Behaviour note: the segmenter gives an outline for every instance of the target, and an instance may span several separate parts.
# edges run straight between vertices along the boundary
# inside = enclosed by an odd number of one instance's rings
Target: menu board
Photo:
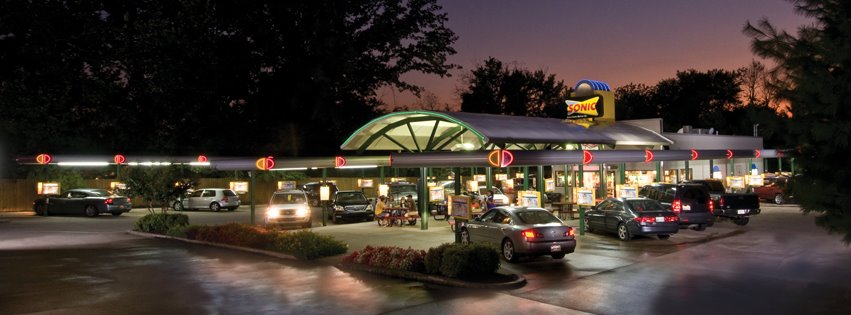
[[[443,187],[431,187],[429,190],[429,200],[432,201],[444,201],[445,199],[445,191]]]
[[[484,175],[474,175],[474,179],[477,181],[481,182],[486,181],[486,176]]]
[[[580,188],[573,191],[575,192],[574,199],[576,200],[576,204],[582,206],[595,206],[595,190],[587,188]]]
[[[553,179],[545,179],[545,191],[548,192],[553,192],[555,189],[555,180]]]
[[[294,181],[278,181],[277,184],[277,189],[280,190],[295,190],[296,188],[296,182]]]
[[[460,219],[471,220],[470,196],[450,195],[449,198],[449,203],[448,207],[449,215]]]
[[[618,196],[624,198],[634,198],[638,196],[637,193],[637,187],[633,186],[628,186],[618,185],[617,190],[618,188]]]
[[[541,199],[539,191],[518,191],[517,195],[518,197],[518,205],[525,207],[541,207]]]
[[[764,179],[763,175],[759,174],[761,175],[748,175],[747,177],[748,185],[751,186],[763,186],[764,184]]]
[[[745,186],[745,180],[743,177],[739,176],[730,176],[728,177],[727,178],[727,186],[730,188],[744,188]]]
[[[248,192],[248,184],[250,184],[246,181],[233,181],[235,182],[230,182],[230,189],[237,193],[242,194]]]
[[[374,184],[373,180],[371,179],[358,179],[358,187],[361,188],[372,188]]]
[[[60,192],[60,185],[59,183],[51,182],[38,182],[37,185],[37,193],[40,195],[58,195]]]

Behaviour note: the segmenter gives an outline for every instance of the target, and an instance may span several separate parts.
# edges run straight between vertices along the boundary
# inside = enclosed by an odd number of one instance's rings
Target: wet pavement
[[[343,272],[334,267],[339,257],[307,262],[284,260],[248,253],[171,241],[140,238],[125,233],[146,211],[137,209],[122,217],[35,217],[28,214],[0,214],[0,314],[82,314],[115,313],[138,314],[272,314],[291,313],[314,314],[514,314],[519,312],[539,314],[610,314],[809,313],[837,314],[851,312],[851,282],[851,250],[835,235],[829,235],[813,225],[813,217],[802,215],[795,206],[763,206],[763,212],[743,228],[723,221],[703,232],[684,230],[665,241],[647,237],[621,243],[614,235],[590,234],[579,236],[577,250],[560,261],[545,257],[526,259],[514,264],[503,262],[503,269],[526,276],[528,285],[514,290],[500,291],[454,289],[368,274]],[[314,230],[348,242],[352,251],[372,243],[424,249],[455,240],[445,221],[430,221],[427,232],[416,226],[383,228],[372,222],[323,226],[314,220]],[[247,222],[248,214],[244,207],[235,212],[187,212],[193,224],[217,224],[227,222]]]

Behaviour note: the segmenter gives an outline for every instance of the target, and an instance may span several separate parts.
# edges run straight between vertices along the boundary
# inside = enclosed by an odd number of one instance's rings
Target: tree
[[[642,84],[631,83],[615,89],[616,120],[641,119],[655,118],[662,117],[658,105],[653,102],[655,88]]]
[[[569,91],[562,81],[556,80],[555,75],[549,74],[542,70],[532,72],[518,67],[509,68],[502,62],[491,56],[464,77],[466,87],[459,91],[461,102],[461,111],[472,112],[523,116],[566,117],[566,107],[564,103]]]
[[[126,189],[122,192],[132,198],[142,198],[147,201],[148,211],[154,213],[154,204],[159,204],[162,212],[166,212],[173,201],[181,197],[188,189],[192,188],[195,182],[193,178],[194,173],[186,171],[183,166],[171,166],[167,167],[137,167],[129,168],[126,175]]]
[[[752,38],[752,49],[758,56],[776,61],[777,66],[772,70],[778,74],[781,97],[789,101],[791,116],[787,130],[788,142],[796,145],[793,155],[799,168],[794,188],[796,197],[805,213],[817,213],[816,223],[830,232],[842,234],[846,244],[851,243],[851,187],[843,184],[851,175],[851,168],[846,166],[851,138],[851,63],[851,26],[847,21],[851,13],[851,2],[842,0],[794,0],[794,8],[798,13],[814,18],[815,24],[800,27],[796,36],[778,30],[765,18],[754,25],[748,22],[743,31]]]

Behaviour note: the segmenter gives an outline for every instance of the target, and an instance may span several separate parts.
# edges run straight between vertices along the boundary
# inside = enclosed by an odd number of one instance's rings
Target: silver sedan
[[[461,231],[462,243],[479,242],[486,242],[499,246],[504,259],[512,262],[517,260],[519,256],[534,256],[549,255],[556,259],[560,259],[575,250],[576,244],[573,228],[567,225],[548,211],[540,208],[514,207],[497,207],[474,219],[466,224]]]

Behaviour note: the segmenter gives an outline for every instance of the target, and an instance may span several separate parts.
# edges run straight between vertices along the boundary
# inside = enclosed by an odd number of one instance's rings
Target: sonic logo
[[[567,116],[572,118],[579,117],[597,117],[602,115],[602,109],[603,108],[599,107],[601,96],[596,96],[583,100],[566,100],[565,102],[567,106]]]

